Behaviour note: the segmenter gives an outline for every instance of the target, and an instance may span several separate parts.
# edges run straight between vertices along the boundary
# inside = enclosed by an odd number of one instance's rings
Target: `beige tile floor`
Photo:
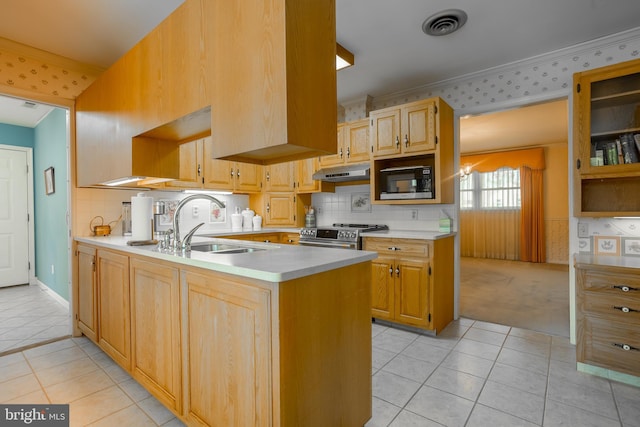
[[[12,287],[0,288],[0,355],[10,351],[70,335],[70,317],[68,309],[49,295],[49,291],[37,285],[21,285]]]

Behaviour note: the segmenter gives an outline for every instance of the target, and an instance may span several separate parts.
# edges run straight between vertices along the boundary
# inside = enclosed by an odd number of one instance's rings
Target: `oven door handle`
[[[298,245],[304,245],[320,247],[331,248],[355,249],[358,249],[355,243],[322,242],[314,241],[308,241],[300,240]]]

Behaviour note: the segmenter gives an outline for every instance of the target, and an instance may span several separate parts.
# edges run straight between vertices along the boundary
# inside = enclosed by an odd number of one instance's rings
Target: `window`
[[[469,175],[461,179],[460,190],[460,199],[461,209],[481,209],[485,210],[498,209],[518,209],[521,207],[520,190],[520,177],[518,169],[503,168],[496,171],[483,173],[473,172]]]

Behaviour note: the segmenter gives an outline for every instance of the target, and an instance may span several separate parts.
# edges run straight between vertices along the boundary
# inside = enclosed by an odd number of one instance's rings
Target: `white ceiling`
[[[545,0],[530,1],[518,0],[456,0],[445,2],[437,0],[336,0],[337,40],[355,55],[356,65],[338,72],[338,100],[343,102],[369,95],[374,97],[386,95],[524,59],[637,27],[640,14],[640,0]],[[67,0],[32,0],[6,1],[0,19],[0,36],[93,65],[108,67],[179,5],[183,0],[93,0],[89,1]],[[462,9],[468,14],[468,22],[458,32],[442,37],[426,36],[420,26],[428,16],[449,8]]]

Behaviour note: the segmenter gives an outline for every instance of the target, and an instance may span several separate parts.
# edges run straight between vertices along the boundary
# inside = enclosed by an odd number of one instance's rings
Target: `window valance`
[[[471,165],[471,170],[481,172],[492,172],[504,167],[508,167],[514,169],[518,169],[524,166],[532,170],[543,170],[545,167],[544,148],[532,148],[534,149],[516,150],[476,155],[461,156],[460,163],[461,167],[467,165]]]

